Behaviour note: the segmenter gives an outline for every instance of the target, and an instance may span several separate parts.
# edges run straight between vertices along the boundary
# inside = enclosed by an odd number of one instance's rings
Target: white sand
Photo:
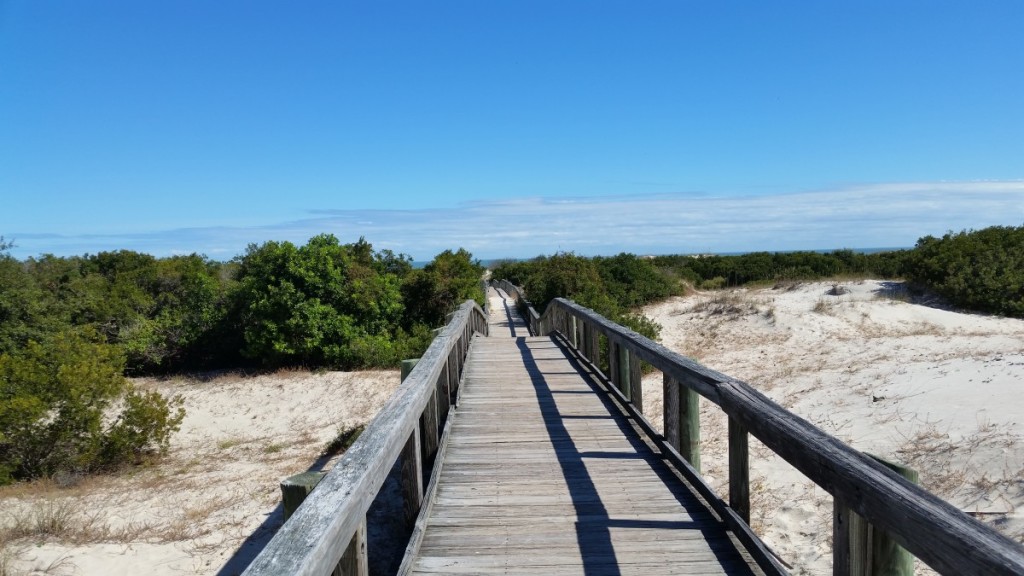
[[[952,312],[887,298],[901,287],[875,281],[842,284],[850,293],[838,296],[827,295],[833,284],[815,283],[766,289],[699,294],[650,306],[644,312],[662,325],[664,345],[755,386],[775,401],[856,448],[919,469],[923,485],[968,513],[973,513],[1020,542],[1024,536],[1024,321]],[[751,440],[752,526],[793,568],[795,574],[831,574],[831,497],[764,447]],[[703,469],[720,494],[727,494],[726,420],[713,404],[702,401]],[[645,407],[649,420],[661,426],[661,374],[644,378]]]
[[[148,575],[240,573],[281,524],[279,481],[291,475],[334,463],[318,457],[322,449],[341,429],[368,422],[400,382],[398,371],[368,371],[351,373],[282,372],[258,377],[223,376],[205,381],[178,379],[167,381],[144,380],[140,382],[169,394],[182,394],[187,414],[179,433],[173,437],[169,456],[157,465],[135,469],[121,475],[85,479],[66,489],[49,482],[0,488],[0,523],[30,525],[39,514],[63,527],[59,534],[34,536],[8,545],[0,564],[6,559],[14,573],[105,575],[144,573]]]

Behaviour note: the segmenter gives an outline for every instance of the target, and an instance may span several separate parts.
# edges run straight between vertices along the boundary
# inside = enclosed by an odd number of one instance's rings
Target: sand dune
[[[966,512],[973,513],[1020,542],[1024,534],[1024,321],[955,312],[908,302],[901,285],[876,280],[834,285],[830,283],[789,284],[770,289],[748,289],[698,294],[646,307],[645,313],[663,325],[663,344],[722,372],[746,381],[789,409],[860,450],[912,466],[920,472],[923,485]],[[831,497],[752,439],[752,525],[793,568],[795,574],[831,574]],[[726,421],[716,407],[702,402],[703,469],[721,494],[727,494]],[[651,422],[661,423],[661,375],[644,378],[645,409]]]
[[[129,470],[123,474],[82,479],[62,479],[0,489],[0,526],[20,526],[35,534],[7,545],[0,559],[14,573],[32,573],[101,575],[145,573],[149,576],[180,574],[238,574],[282,523],[279,482],[290,475],[334,464],[318,456],[323,448],[342,429],[368,422],[400,382],[398,371],[328,372],[321,374],[285,371],[251,378],[232,375],[204,379],[142,380],[141,384],[184,397],[187,415],[166,459],[156,465]]]

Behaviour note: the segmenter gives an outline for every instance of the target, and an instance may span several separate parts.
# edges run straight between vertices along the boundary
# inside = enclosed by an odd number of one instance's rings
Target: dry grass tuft
[[[693,306],[691,311],[702,313],[708,316],[720,316],[730,319],[735,319],[740,317],[759,313],[757,303],[738,292],[729,291],[719,293],[709,299],[699,299]]]
[[[821,314],[830,315],[835,314],[836,302],[825,298],[819,298],[815,303],[812,309],[813,312]]]

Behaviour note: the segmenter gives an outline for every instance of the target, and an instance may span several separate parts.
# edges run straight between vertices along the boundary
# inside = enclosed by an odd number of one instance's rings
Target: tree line
[[[310,239],[304,246],[274,241],[250,245],[244,254],[228,262],[217,262],[196,254],[163,258],[126,250],[71,257],[45,255],[20,261],[9,254],[10,244],[0,239],[0,484],[23,478],[108,469],[160,453],[183,418],[180,400],[137,390],[125,376],[223,368],[301,366],[317,369],[348,369],[389,366],[422,353],[449,312],[468,297],[484,303],[480,282],[483,269],[466,250],[444,251],[422,269],[413,269],[411,256],[375,249],[363,239],[347,245],[328,233]]]
[[[862,253],[847,249],[828,252],[757,252],[739,255],[665,255],[646,258],[624,253],[617,256],[588,258],[569,253],[542,256],[526,261],[505,261],[495,268],[493,276],[523,286],[532,301],[541,308],[554,297],[567,297],[635,329],[643,326],[648,336],[657,332],[657,326],[644,326],[645,321],[629,311],[639,306],[678,293],[686,288],[715,289],[785,281],[810,281],[843,277],[871,277],[885,279],[905,279],[913,290],[935,292],[953,306],[966,310],[1024,317],[1024,227],[995,226],[975,231],[950,232],[939,238],[928,236],[920,238],[913,249]]]

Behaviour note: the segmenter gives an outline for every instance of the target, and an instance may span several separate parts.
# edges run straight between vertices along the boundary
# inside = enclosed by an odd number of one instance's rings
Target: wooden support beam
[[[420,360],[418,357],[414,359],[408,359],[402,360],[401,365],[401,382],[404,382]]]
[[[630,352],[629,357],[629,374],[628,385],[630,390],[629,397],[631,401],[636,407],[639,413],[643,413],[642,373],[641,370],[642,365],[641,360],[635,353]]]
[[[682,385],[669,375],[663,375],[663,395],[664,435],[668,443],[693,467],[695,471],[700,472],[700,427],[699,394]]]
[[[914,576],[914,557],[894,540],[886,531],[876,528],[859,515],[852,511],[838,499],[833,500],[833,576]],[[870,454],[866,454],[870,457],[915,484],[919,483],[919,475],[915,470]]]
[[[617,368],[618,379],[617,386],[627,400],[632,400],[631,395],[632,390],[629,384],[630,380],[630,356],[628,348],[624,346],[617,346],[618,370]]]
[[[749,467],[748,433],[746,427],[730,416],[728,430],[729,458],[729,498],[730,506],[749,526],[750,520]]]
[[[700,420],[700,396],[697,392],[682,386],[679,390],[679,412],[682,421],[680,427],[680,452],[697,472],[701,472],[701,443]]]
[[[424,492],[422,455],[419,428],[415,428],[401,453],[402,465],[401,471],[402,477],[402,487],[405,519],[408,526],[414,525],[423,501]]]
[[[324,477],[327,473],[320,471],[310,471],[294,475],[282,481],[280,485],[282,496],[282,500],[285,522],[289,519],[306,497]]]
[[[681,406],[679,398],[681,387],[679,383],[669,375],[663,374],[663,435],[667,443],[674,449],[685,457],[681,449]]]
[[[436,388],[431,395],[419,421],[419,428],[421,443],[421,456],[423,479],[424,482],[429,476],[437,450],[439,438],[438,433],[438,422]]]
[[[617,342],[610,340],[609,343],[609,371],[608,378],[613,385],[618,389],[621,390],[619,369],[619,355],[620,346]]]
[[[345,551],[337,568],[333,574],[335,576],[368,576],[368,559],[366,543],[366,522],[364,517],[362,522],[351,539]]]
[[[406,443],[400,457],[402,462],[401,467],[404,510],[406,522],[408,526],[414,525],[422,503],[424,491],[423,484],[423,471],[420,432],[420,428],[416,427]],[[419,359],[402,360],[401,378],[403,382],[412,371]]]

